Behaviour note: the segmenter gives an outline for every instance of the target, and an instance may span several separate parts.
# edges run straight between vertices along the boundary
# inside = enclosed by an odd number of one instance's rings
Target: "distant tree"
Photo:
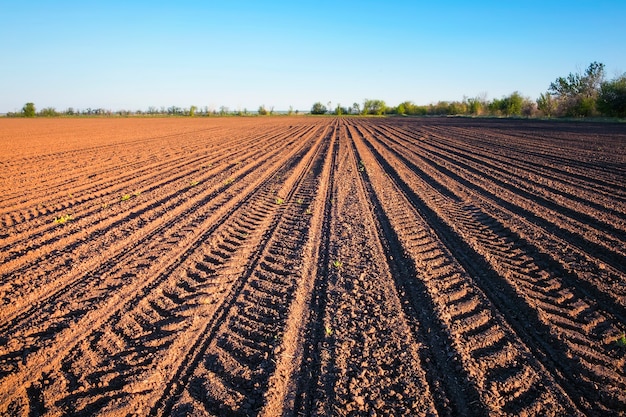
[[[28,102],[23,106],[22,111],[22,115],[25,117],[35,117],[36,113],[36,111],[34,103],[30,102]]]
[[[261,115],[266,115],[268,114],[268,110],[265,107],[265,105],[260,105],[258,109],[258,114]]]
[[[619,77],[601,84],[600,91],[597,102],[598,109],[602,114],[613,117],[626,117],[626,73]]]
[[[527,99],[522,96],[519,92],[515,91],[511,95],[503,97],[502,99],[494,99],[488,106],[490,113],[495,115],[512,116],[518,116],[522,115],[523,108],[526,106],[527,110],[533,108],[533,104]]]
[[[311,109],[311,114],[320,115],[320,114],[324,114],[327,112],[327,108],[320,102],[315,102],[317,103],[314,103]]]
[[[54,107],[48,107],[43,109],[39,112],[40,117],[41,116],[48,117],[54,117],[58,116],[58,113]]]
[[[524,99],[519,92],[515,91],[509,96],[505,98],[505,105],[504,114],[508,116],[514,115],[518,116],[522,114],[522,108],[524,103]]]
[[[363,105],[363,114],[380,115],[384,114],[387,108],[385,102],[382,100],[375,100],[365,99]]]
[[[360,114],[360,107],[359,103],[354,102],[352,106],[352,113],[355,114]]]
[[[293,113],[293,108],[290,104],[288,111],[288,115],[291,116]]]
[[[467,112],[467,105],[465,101],[460,102],[458,101],[449,102],[447,114],[454,115],[459,115],[466,114]]]
[[[66,109],[65,113],[66,115],[70,115],[71,116],[76,114],[76,113],[73,107],[70,107]]]
[[[177,106],[170,106],[167,110],[167,114],[172,115],[182,115],[184,114],[184,110],[181,108]]]
[[[195,117],[197,109],[197,106],[193,105],[192,105],[189,110],[189,116],[191,117]]]
[[[557,102],[549,92],[541,93],[539,97],[536,101],[537,105],[537,109],[546,117],[550,117],[554,115],[557,109]]]
[[[349,113],[349,109],[346,108],[341,106],[340,103],[338,103],[336,109],[335,107],[334,114],[337,115],[342,115],[347,114]]]
[[[596,103],[601,85],[604,79],[604,64],[596,62],[592,62],[583,74],[575,74],[571,73],[566,77],[560,77],[550,84],[548,92],[554,96],[558,103],[558,111],[560,115],[576,117],[583,116],[592,116],[596,111]]]
[[[467,99],[467,113],[473,115],[479,115],[482,113],[484,105],[482,101],[477,97],[473,97],[475,98],[471,98]]]

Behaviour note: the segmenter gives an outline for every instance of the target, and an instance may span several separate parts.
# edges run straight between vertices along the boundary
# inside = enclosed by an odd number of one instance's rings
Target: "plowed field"
[[[626,414],[626,279],[626,126],[528,121],[451,119],[282,118],[166,119],[0,119],[0,416],[312,415],[423,415],[456,416],[509,415],[613,416]]]

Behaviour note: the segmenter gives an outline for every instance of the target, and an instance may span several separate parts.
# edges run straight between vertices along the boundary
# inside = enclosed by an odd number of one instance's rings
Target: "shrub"
[[[25,117],[35,117],[36,111],[34,103],[30,102],[27,102],[22,109],[22,115]]]

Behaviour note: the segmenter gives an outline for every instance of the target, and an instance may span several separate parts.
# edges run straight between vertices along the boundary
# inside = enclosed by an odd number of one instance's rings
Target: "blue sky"
[[[626,1],[458,1],[436,2],[408,1],[198,1],[16,1],[0,0],[0,113],[19,110],[29,100],[39,108],[52,107],[62,111],[68,107],[144,110],[151,106],[205,107],[255,110],[262,104],[280,110],[289,108],[309,110],[314,102],[348,105],[366,99],[381,99],[391,106],[407,100],[420,104],[485,95],[491,100],[516,91],[534,99],[558,77],[583,70],[593,61],[605,63],[608,79],[626,71]]]

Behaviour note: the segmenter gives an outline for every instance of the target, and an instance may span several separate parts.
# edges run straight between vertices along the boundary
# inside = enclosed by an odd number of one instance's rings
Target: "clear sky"
[[[0,112],[19,111],[25,102],[33,101],[38,109],[51,106],[64,111],[67,107],[144,110],[151,106],[205,107],[255,110],[262,104],[280,110],[292,109],[309,110],[315,101],[349,106],[364,99],[381,99],[391,106],[407,100],[420,104],[485,95],[491,100],[517,91],[535,100],[557,77],[584,70],[594,60],[605,64],[608,79],[626,71],[626,1],[534,1],[352,1],[223,1],[38,1],[0,0]]]

